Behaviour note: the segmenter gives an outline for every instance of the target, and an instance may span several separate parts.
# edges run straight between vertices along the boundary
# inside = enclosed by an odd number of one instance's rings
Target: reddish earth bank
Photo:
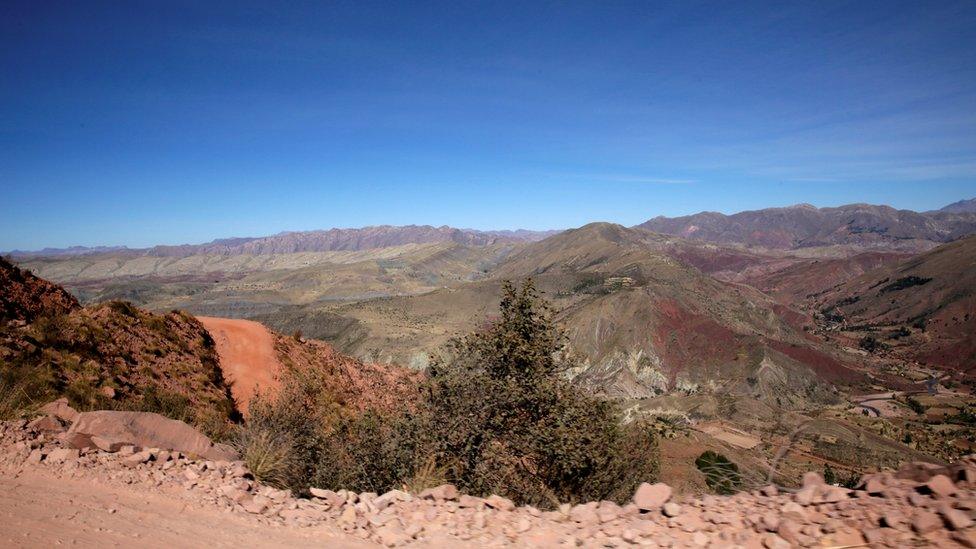
[[[215,343],[224,380],[229,384],[232,395],[239,409],[246,414],[250,401],[258,391],[273,395],[278,387],[278,377],[281,367],[276,355],[274,338],[269,330],[263,325],[257,322],[237,319],[226,319],[200,316],[196,317],[210,333]]]

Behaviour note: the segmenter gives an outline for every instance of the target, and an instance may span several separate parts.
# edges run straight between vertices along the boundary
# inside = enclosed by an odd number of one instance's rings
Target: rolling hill
[[[927,364],[945,367],[976,374],[976,241],[976,236],[971,236],[895,264],[868,272],[817,298],[813,304],[824,311],[824,320],[829,329],[847,332],[854,338],[872,337],[879,342],[876,351]]]
[[[829,400],[832,396],[824,381],[855,381],[859,376],[843,360],[805,335],[801,327],[810,321],[749,287],[721,282],[661,251],[668,239],[644,231],[601,222],[564,232],[518,250],[495,268],[485,280],[415,296],[391,297],[319,308],[332,314],[357,320],[349,326],[357,335],[346,338],[344,350],[379,360],[424,365],[430,353],[454,334],[474,328],[493,313],[501,280],[532,277],[558,310],[557,318],[567,331],[571,347],[583,358],[577,379],[607,394],[624,397],[645,397],[665,391],[727,389],[768,398]]]

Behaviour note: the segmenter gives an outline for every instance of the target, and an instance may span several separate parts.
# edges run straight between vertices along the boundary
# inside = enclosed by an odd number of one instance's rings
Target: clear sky
[[[632,225],[657,215],[678,215],[708,210],[727,212],[803,202],[823,206],[866,201],[925,211],[976,194],[976,2],[827,2],[467,2],[424,3],[242,2],[6,2],[0,6],[0,250],[107,244],[139,246],[322,228],[415,223],[480,228],[563,228],[600,220]]]

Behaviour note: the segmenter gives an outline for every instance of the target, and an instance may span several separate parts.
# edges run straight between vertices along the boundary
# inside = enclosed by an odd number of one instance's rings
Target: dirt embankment
[[[246,414],[251,400],[257,392],[274,392],[278,386],[278,377],[281,367],[276,354],[273,334],[264,326],[257,322],[247,320],[218,318],[201,316],[197,318],[210,333],[215,342],[224,379],[229,384],[232,395],[239,409]]]

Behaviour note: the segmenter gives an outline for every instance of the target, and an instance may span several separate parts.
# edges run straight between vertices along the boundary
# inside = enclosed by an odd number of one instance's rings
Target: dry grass
[[[447,476],[448,468],[444,466],[439,465],[435,455],[431,455],[424,459],[416,469],[411,477],[403,482],[403,490],[409,493],[418,494],[427,489],[439,486],[448,482]]]
[[[286,487],[296,464],[296,458],[294,452],[294,443],[287,434],[257,427],[246,426],[240,429],[232,444],[239,450],[245,463],[256,478],[265,483],[279,487]]]
[[[26,385],[4,381],[0,381],[0,420],[6,420],[20,418],[28,415],[40,405],[28,393]]]

